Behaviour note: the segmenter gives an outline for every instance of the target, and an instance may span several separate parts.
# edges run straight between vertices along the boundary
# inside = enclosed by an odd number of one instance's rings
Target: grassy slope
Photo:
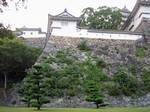
[[[69,109],[62,108],[58,108],[54,109],[56,108],[43,109],[40,111],[45,112],[150,112],[150,107],[145,107],[147,108],[112,108],[98,109],[81,109],[77,108],[73,109],[69,108],[71,109],[67,108]],[[34,109],[22,108],[16,108],[4,107],[0,107],[0,112],[36,112],[38,111]]]

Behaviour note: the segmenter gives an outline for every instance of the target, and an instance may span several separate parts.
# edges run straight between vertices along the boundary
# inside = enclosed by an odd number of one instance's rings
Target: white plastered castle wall
[[[77,22],[73,21],[60,21],[56,20],[58,21],[53,20],[52,23],[51,28],[53,29],[51,34],[53,35],[51,36],[61,36],[73,38],[73,37],[82,38],[91,38],[106,39],[111,39],[126,40],[137,40],[142,38],[142,35],[138,34],[123,33],[111,32],[98,32],[90,31],[87,29],[81,29],[77,28]],[[66,24],[62,23],[64,22],[68,22]]]
[[[22,31],[22,35],[20,35],[20,37],[29,38],[45,38],[46,36],[46,34],[42,34],[38,32],[40,31]]]

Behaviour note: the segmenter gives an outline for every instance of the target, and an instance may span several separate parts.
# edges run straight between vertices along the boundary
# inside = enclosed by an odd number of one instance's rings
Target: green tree
[[[31,88],[32,86],[30,82],[31,82],[30,77],[26,77],[26,79],[25,77],[23,81],[22,81],[20,89],[18,90],[22,97],[23,95],[23,98],[21,100],[27,104],[27,107],[30,107],[31,106],[32,94]]]
[[[65,97],[67,98],[72,97],[78,94],[80,90],[81,84],[81,79],[80,81],[81,75],[80,69],[79,65],[80,65],[78,61],[70,52],[66,50],[62,50],[57,52],[56,55],[52,56],[47,56],[49,57],[44,60],[45,63],[53,64],[51,65],[56,67],[58,69],[53,70],[53,74],[52,72],[48,72],[48,74],[52,74],[50,76],[52,80],[51,88],[49,88],[53,90],[49,93],[51,93],[51,96]]]
[[[128,72],[124,69],[120,69],[115,75],[114,73],[113,80],[116,84],[114,88],[115,90],[117,87],[118,92],[119,91],[121,92],[118,94],[128,96],[132,96],[139,92],[138,89],[139,91],[138,87],[139,89],[139,84],[140,84],[137,78],[133,75],[132,74],[128,74]]]
[[[37,110],[40,110],[41,106],[45,103],[48,103],[49,102],[48,97],[48,90],[50,85],[50,81],[49,77],[46,77],[45,73],[46,75],[45,69],[45,65],[35,65],[30,69],[29,69],[27,77],[24,79],[21,89],[21,93],[25,100],[23,101],[27,102],[28,106],[32,105],[32,106],[37,108]]]
[[[81,21],[80,26],[87,27],[89,27],[91,29],[104,29],[117,30],[119,27],[122,20],[122,16],[119,9],[115,7],[110,8],[110,7],[109,7],[104,6],[100,7],[95,10],[93,8],[89,8],[89,7],[84,9],[81,16]]]
[[[0,39],[4,39],[5,38],[10,39],[14,39],[15,37],[15,36],[12,31],[7,28],[3,26],[4,25],[0,23]]]
[[[86,21],[89,21],[87,20],[89,16],[93,16],[94,14],[94,9],[92,7],[88,7],[84,9],[83,9],[81,17],[81,20],[79,25],[82,26],[86,26],[90,24]]]
[[[103,98],[104,100],[104,97],[101,86],[103,82],[103,81],[107,79],[106,75],[105,75],[101,66],[100,67],[98,62],[97,64],[94,60],[88,59],[85,63],[83,68],[84,74],[86,78],[84,79],[85,81],[85,88],[86,100],[90,102],[94,102],[95,103],[97,108],[99,108],[99,104],[100,104],[104,103]]]
[[[25,71],[26,69],[31,67],[35,62],[40,53],[40,49],[30,47],[26,45],[22,42],[18,40],[14,39],[11,40],[6,38],[7,39],[0,39],[0,77],[4,79],[3,82],[4,82],[4,86],[5,92],[7,89],[7,85],[8,81],[17,81],[23,78],[25,74]],[[5,96],[6,98],[6,93]]]
[[[94,102],[97,108],[99,108],[99,104],[100,104],[104,103],[103,98],[104,100],[104,97],[102,93],[100,84],[99,84],[93,80],[90,81],[89,79],[86,83],[86,87],[87,85],[86,90],[86,101],[93,102]]]

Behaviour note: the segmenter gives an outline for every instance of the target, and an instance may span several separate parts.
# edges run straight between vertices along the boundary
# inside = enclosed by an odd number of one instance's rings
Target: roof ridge
[[[64,10],[63,12],[57,15],[55,15],[56,18],[57,16],[62,16],[62,17],[76,17],[68,12],[66,8]],[[65,14],[65,16],[63,14]],[[69,15],[69,16],[66,16]],[[68,14],[66,15],[66,14]],[[66,14],[65,14],[66,13]]]

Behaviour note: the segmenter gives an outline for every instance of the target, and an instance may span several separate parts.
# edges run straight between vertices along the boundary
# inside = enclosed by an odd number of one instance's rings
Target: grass
[[[75,108],[45,108],[40,111],[39,110],[38,112],[150,112],[150,107],[129,107],[131,108],[127,107],[129,108],[111,108],[95,109],[91,109]],[[29,108],[25,108],[9,107],[0,107],[0,112],[37,112],[37,109]]]

